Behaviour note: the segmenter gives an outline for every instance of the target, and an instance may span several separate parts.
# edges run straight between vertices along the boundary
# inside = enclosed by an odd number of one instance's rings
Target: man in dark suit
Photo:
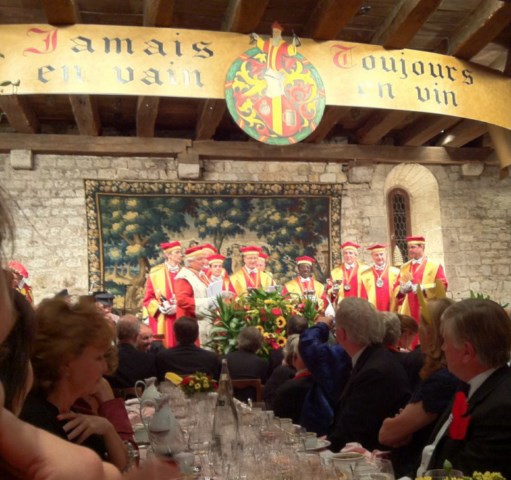
[[[490,300],[468,299],[451,306],[443,313],[441,329],[444,340],[443,348],[449,371],[468,384],[468,399],[460,392],[456,395],[452,408],[438,421],[436,431],[432,436],[434,448],[431,460],[427,463],[427,456],[423,452],[423,464],[419,470],[437,468],[442,468],[444,461],[449,460],[455,469],[461,470],[466,476],[472,476],[474,471],[484,472],[488,471],[499,472],[506,478],[511,478],[511,370],[509,365],[511,346],[511,320],[502,307]],[[425,448],[425,452],[431,449],[432,445]]]
[[[113,375],[106,377],[113,388],[125,388],[134,387],[136,381],[155,376],[156,372],[154,362],[154,357],[137,349],[137,340],[140,329],[140,323],[131,320],[121,318],[118,322],[116,327],[118,342],[118,358],[119,362],[118,367]]]
[[[411,393],[407,376],[401,364],[382,343],[384,328],[382,320],[373,306],[364,299],[353,297],[343,299],[336,312],[336,339],[352,359],[353,367],[352,373],[341,395],[336,407],[333,431],[328,438],[332,443],[331,450],[338,451],[349,442],[358,442],[369,451],[376,449],[387,450],[378,441],[378,433],[384,419],[397,413],[407,402]]]
[[[182,376],[201,372],[206,374],[217,380],[219,379],[220,365],[219,358],[215,353],[196,346],[195,343],[199,335],[199,328],[196,320],[182,315],[174,324],[174,332],[177,344],[175,347],[161,351],[156,356],[156,367],[158,379],[163,380],[167,372],[173,372]]]

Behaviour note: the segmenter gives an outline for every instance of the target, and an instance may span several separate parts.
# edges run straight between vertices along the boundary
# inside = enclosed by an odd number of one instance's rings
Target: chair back
[[[254,402],[263,402],[263,397],[264,387],[258,377],[253,379],[238,379],[232,380],[233,392],[233,396],[237,399],[241,401],[247,402],[249,398]]]

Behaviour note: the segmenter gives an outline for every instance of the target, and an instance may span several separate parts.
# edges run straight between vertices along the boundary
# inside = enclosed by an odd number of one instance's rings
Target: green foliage
[[[475,291],[470,290],[470,297],[471,299],[488,300],[492,300],[490,296],[482,293],[480,292],[473,292]],[[509,303],[502,303],[496,302],[503,308],[507,308],[509,305]]]

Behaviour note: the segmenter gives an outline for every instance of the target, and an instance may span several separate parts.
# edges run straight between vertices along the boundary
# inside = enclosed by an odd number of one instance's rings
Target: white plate
[[[317,443],[314,447],[309,447],[304,450],[306,451],[318,451],[328,447],[331,445],[331,442],[325,439],[319,439],[318,438]]]

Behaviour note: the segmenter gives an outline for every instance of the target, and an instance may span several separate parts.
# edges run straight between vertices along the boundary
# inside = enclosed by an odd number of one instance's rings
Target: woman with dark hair
[[[20,412],[25,398],[32,386],[33,377],[32,368],[30,361],[30,351],[33,342],[35,329],[34,312],[31,305],[22,294],[13,289],[9,292],[13,295],[13,310],[15,317],[15,324],[6,340],[0,347],[0,380],[4,387],[5,395],[5,401],[4,406],[17,416]]]
[[[102,385],[103,377],[107,370],[106,356],[113,339],[113,333],[103,315],[89,302],[82,302],[72,305],[62,299],[54,298],[42,302],[36,311],[36,333],[32,358],[34,373],[34,388],[28,396],[20,416],[25,421],[67,440],[87,446],[122,470],[126,467],[128,458],[126,448],[111,422],[99,415],[79,413],[74,406],[77,400],[97,392]]]
[[[379,441],[383,444],[396,448],[402,447],[400,451],[396,452],[394,468],[400,476],[410,472],[417,465],[422,449],[426,444],[437,419],[447,408],[459,386],[459,380],[447,370],[444,356],[441,349],[442,339],[440,332],[440,321],[442,313],[455,302],[447,298],[427,301],[427,312],[421,312],[421,320],[419,328],[419,335],[422,351],[425,357],[424,364],[420,372],[421,381],[416,387],[408,404],[397,416],[385,419],[379,433]]]

